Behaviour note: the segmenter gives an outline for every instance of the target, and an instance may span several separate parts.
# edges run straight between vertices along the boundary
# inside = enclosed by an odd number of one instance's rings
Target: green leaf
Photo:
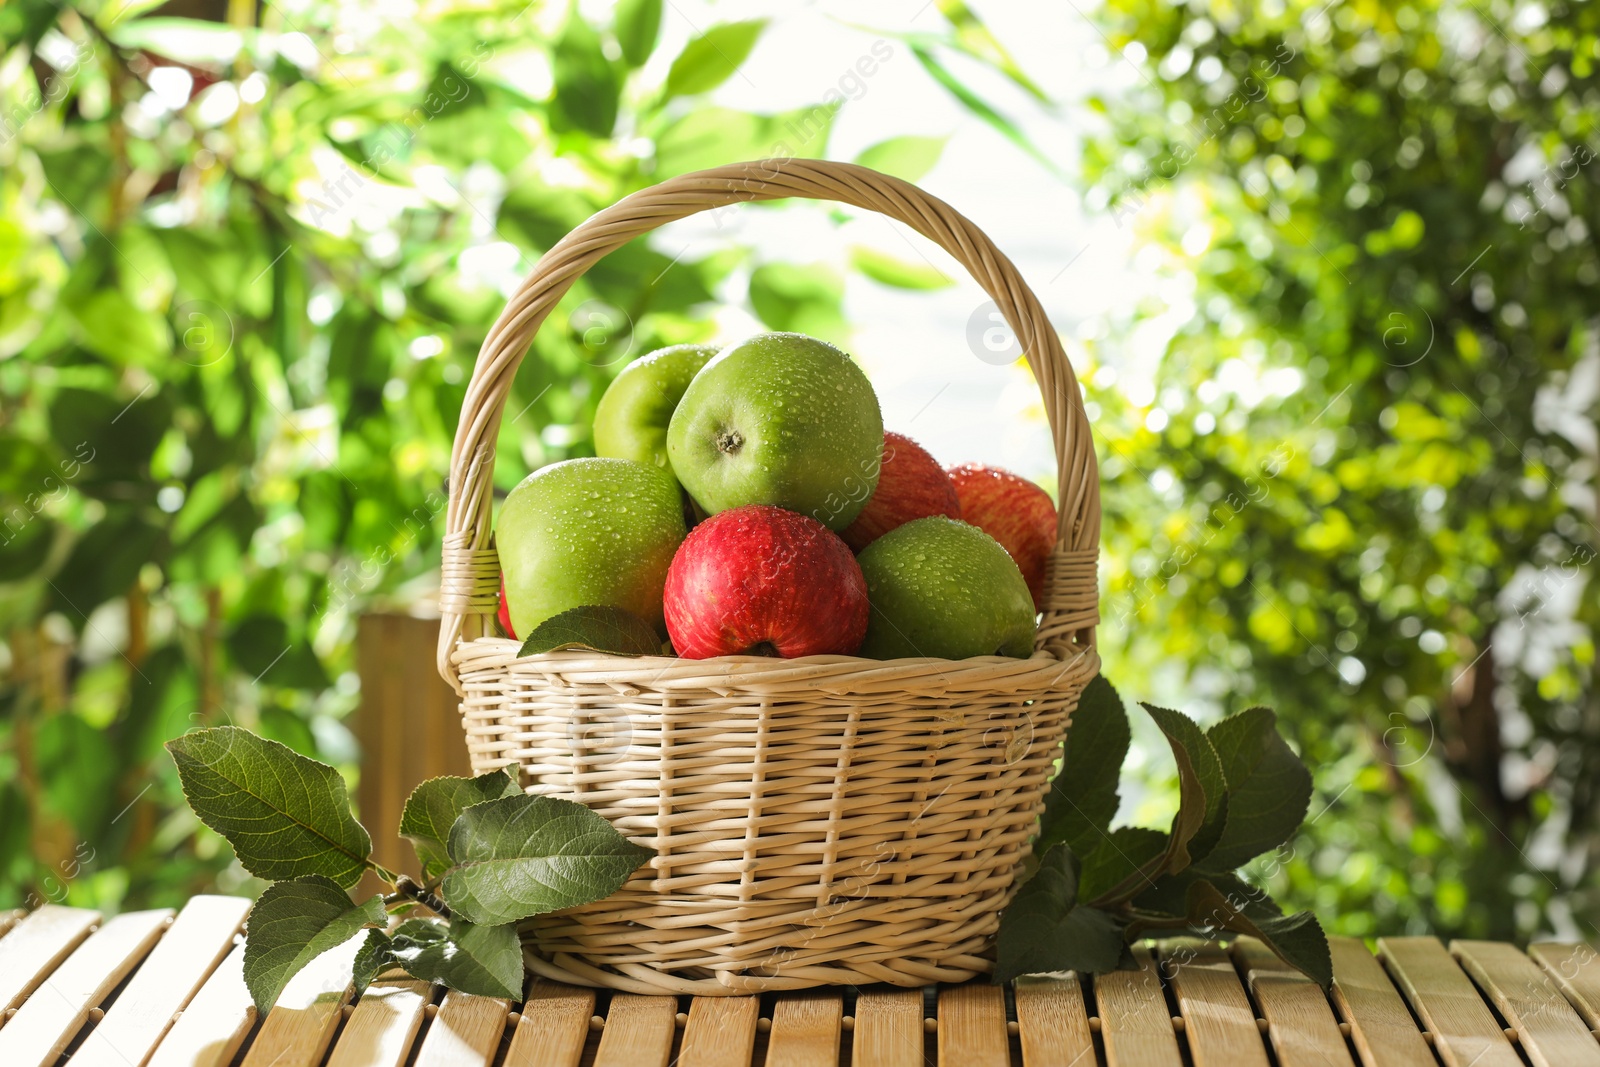
[[[1124,902],[1137,893],[1146,890],[1157,878],[1160,864],[1169,846],[1169,834],[1158,830],[1136,827],[1122,827],[1114,831],[1090,850],[1082,862],[1080,878],[1081,894],[1084,900],[1102,906]]]
[[[34,575],[39,572],[54,545],[58,528],[54,522],[42,515],[35,515],[17,531],[0,533],[0,542],[5,550],[0,556],[0,583],[12,582]]]
[[[368,932],[367,938],[355,956],[352,969],[352,983],[358,998],[379,976],[397,966],[400,962],[393,952],[393,945],[389,935],[380,929],[373,929]]]
[[[74,310],[84,343],[88,348],[122,365],[153,367],[170,356],[172,340],[165,320],[136,306],[117,289],[100,289]]]
[[[624,609],[610,606],[581,606],[561,612],[539,624],[527,637],[519,651],[521,656],[571,649],[584,649],[630,656],[660,655],[663,643],[653,626],[638,616]]]
[[[1264,942],[1281,959],[1314,980],[1326,991],[1330,989],[1333,978],[1330,951],[1326,937],[1316,917],[1308,910],[1288,916],[1253,919],[1209,881],[1198,880],[1187,890],[1187,917],[1200,928],[1208,927],[1256,937]]]
[[[863,150],[853,161],[857,164],[915,183],[927,174],[938,161],[949,138],[906,135],[881,141]]]
[[[1045,854],[1034,877],[1022,887],[1002,916],[997,941],[996,982],[1008,982],[1023,974],[1072,970],[1093,975],[1116,969],[1123,955],[1122,926],[1112,914],[1077,902],[1078,864],[1068,847],[1058,845]]]
[[[333,684],[308,640],[291,638],[286,623],[277,615],[261,614],[242,619],[227,635],[225,644],[234,665],[259,684],[302,689],[322,690]]]
[[[411,841],[418,857],[424,878],[429,881],[436,879],[451,865],[445,844],[451,827],[464,809],[475,804],[520,794],[520,790],[510,776],[502,772],[491,772],[472,778],[443,776],[426,780],[416,787],[406,800],[399,826],[399,833]]]
[[[1221,761],[1210,742],[1194,721],[1182,713],[1144,703],[1144,707],[1167,738],[1177,763],[1180,783],[1180,808],[1174,819],[1164,871],[1175,873],[1204,858],[1216,842],[1222,827],[1221,819],[1226,791]]]
[[[708,91],[725,82],[746,59],[767,24],[765,19],[758,19],[718,25],[689,42],[673,62],[666,81],[666,93],[670,96],[689,95]]]
[[[644,65],[657,43],[663,8],[662,0],[622,0],[617,6],[614,18],[614,30],[625,60],[630,66],[637,67]]]
[[[1048,94],[1024,73],[1001,43],[962,0],[936,0],[937,7],[951,25],[954,35],[954,44],[960,50],[1003,74],[1039,102],[1045,104],[1051,102]]]
[[[1205,880],[1210,882],[1247,916],[1258,919],[1269,919],[1281,916],[1281,908],[1262,890],[1229,873],[1207,873],[1192,868],[1175,875],[1164,875],[1132,899],[1133,906],[1143,912],[1180,916],[1187,915],[1189,889],[1196,881]]]
[[[1221,762],[1228,795],[1227,811],[1220,838],[1203,861],[1207,870],[1228,871],[1284,843],[1299,829],[1307,811],[1312,791],[1312,776],[1276,730],[1276,716],[1270,708],[1254,707],[1214,724],[1206,733]]]
[[[328,878],[315,875],[271,885],[253,906],[247,920],[243,975],[256,1007],[263,1014],[270,1010],[290,979],[317,956],[350,940],[364,927],[381,926],[387,917],[381,898],[376,895],[358,905],[352,903],[343,887]]]
[[[116,44],[124,48],[138,50],[143,49],[164,57],[203,67],[231,65],[244,46],[244,35],[238,29],[215,22],[199,19],[168,17],[156,17],[122,22],[113,29],[110,35]]]
[[[14,0],[0,7],[0,40],[5,41],[8,47],[17,42],[22,42],[31,50],[45,33],[54,25],[61,12],[61,6],[49,0]]]
[[[1106,841],[1107,830],[1119,806],[1118,784],[1131,739],[1129,721],[1120,695],[1104,677],[1098,674],[1085,688],[1072,715],[1060,772],[1056,775],[1046,799],[1037,850],[1042,852],[1058,842],[1067,844],[1077,856],[1089,858]]]
[[[864,275],[882,284],[897,288],[916,290],[931,290],[949,287],[955,283],[951,278],[932,264],[908,262],[864,246],[853,246],[850,251],[851,264]]]
[[[944,66],[925,46],[912,45],[912,53],[925,70],[969,111],[996,130],[1058,177],[1066,177],[1058,166],[1039,150],[1028,136],[1014,123],[977,95]]]
[[[253,875],[271,881],[321,874],[344,889],[356,884],[371,852],[371,838],[351,814],[345,782],[333,768],[236,727],[224,726],[192,731],[165,743],[177,767],[185,798],[202,821],[229,841],[243,867]]]
[[[620,94],[620,78],[604,54],[599,36],[573,8],[555,44],[551,60],[554,92],[550,105],[551,124],[556,131],[579,130],[597,137],[609,137],[616,123]]]
[[[782,263],[769,263],[756,268],[751,275],[748,288],[749,299],[758,317],[773,330],[799,332],[841,345],[847,342],[849,330],[842,311],[844,283],[831,269],[819,264],[804,266]]]
[[[692,111],[663,130],[656,140],[655,177],[663,178],[726,163],[732,160],[748,160],[779,156],[819,158],[824,154],[837,107],[818,103],[810,107],[773,115],[760,115],[719,107],[703,107]]]
[[[447,923],[429,919],[413,919],[400,924],[393,933],[388,951],[411,976],[424,981],[436,981],[464,993],[517,1000],[522,998],[524,968],[519,937],[513,925],[479,926],[456,916]]]
[[[431,80],[424,94],[425,106],[431,108],[432,118],[440,118],[486,106],[488,97],[483,88],[470,77],[448,62],[441,62],[435,69]],[[365,166],[365,156],[358,162]]]
[[[80,628],[87,625],[87,618],[101,603],[126,593],[145,564],[165,554],[162,531],[148,521],[145,509],[118,507],[107,510],[104,518],[79,538],[59,570],[51,579],[50,600],[52,609],[62,611]]]
[[[451,908],[472,922],[493,926],[601,899],[616,891],[653,852],[626,839],[604,818],[580,804],[552,797],[521,794],[465,808],[447,836],[449,857],[457,864],[445,874],[442,889]]]

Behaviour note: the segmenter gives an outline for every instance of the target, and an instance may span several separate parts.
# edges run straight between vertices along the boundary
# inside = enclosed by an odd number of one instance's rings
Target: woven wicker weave
[[[657,854],[618,893],[600,902],[532,921],[528,966],[548,978],[644,993],[739,993],[837,983],[922,984],[959,981],[992,969],[986,956],[1041,804],[1052,762],[1081,689],[1098,669],[1096,559],[1101,515],[1095,457],[1077,380],[1037,300],[1012,265],[975,226],[944,203],[897,179],[850,164],[787,159],[731,165],[671,179],[596,213],[543,256],[489,332],[469,385],[454,445],[441,589],[440,671],[458,689],[472,762],[479,771],[516,765],[527,790],[580,800]],[[1034,657],[873,661],[854,657],[677,659],[619,657],[576,651],[517,658],[518,643],[493,636],[499,568],[491,545],[493,445],[514,374],[538,327],[577,278],[607,253],[664,223],[731,203],[791,197],[832,200],[884,213],[937,242],[969,270],[1013,328],[1040,385],[1056,448],[1061,505],[1058,545],[1049,566]]]

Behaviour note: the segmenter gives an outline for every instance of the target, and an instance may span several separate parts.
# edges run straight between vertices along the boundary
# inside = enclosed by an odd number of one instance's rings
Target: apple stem
[[[743,437],[736,431],[727,430],[719,432],[716,439],[716,445],[719,451],[729,455],[736,454],[743,445]]]

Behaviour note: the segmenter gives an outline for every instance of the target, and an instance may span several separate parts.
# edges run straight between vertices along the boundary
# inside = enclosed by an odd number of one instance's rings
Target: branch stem
[[[443,918],[450,919],[452,914],[448,906],[440,897],[406,875],[400,875],[394,882],[396,892],[392,898],[385,898],[385,903],[397,903],[403,900],[411,900],[421,904]]]

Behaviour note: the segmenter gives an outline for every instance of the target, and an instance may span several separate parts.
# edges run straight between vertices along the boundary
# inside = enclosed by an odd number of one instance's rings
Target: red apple
[[[887,432],[877,487],[858,517],[840,535],[854,551],[859,552],[874,540],[909,521],[937,515],[958,519],[962,518],[961,504],[950,477],[926,450],[905,435]]]
[[[504,574],[501,575],[497,619],[506,636],[512,639],[516,639],[516,634],[512,625],[506,596]]]
[[[959,499],[963,520],[979,528],[1000,543],[1010,554],[1023,575],[1037,610],[1041,606],[1046,564],[1056,542],[1057,512],[1049,494],[1034,482],[1002,469],[979,464],[965,464],[948,470]]]
[[[823,654],[852,655],[865,637],[869,611],[866,584],[857,561],[844,542],[815,519],[772,505],[749,505],[722,512],[698,524],[680,546],[668,570],[664,595],[666,625],[677,655],[695,659],[734,654],[760,654],[791,658]]]

